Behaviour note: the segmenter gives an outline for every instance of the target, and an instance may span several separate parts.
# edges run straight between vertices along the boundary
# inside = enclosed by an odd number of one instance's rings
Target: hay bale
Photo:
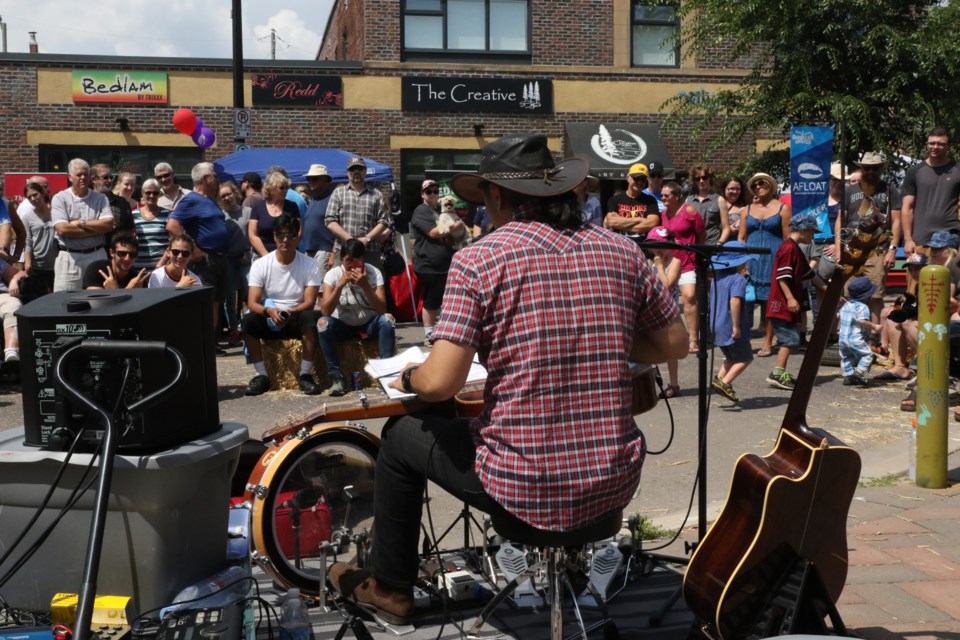
[[[302,358],[302,342],[297,339],[278,340],[262,340],[262,352],[272,389],[294,390],[299,389],[297,379]],[[346,381],[349,386],[351,373],[358,370],[361,374],[361,386],[366,387],[374,386],[375,382],[362,370],[369,359],[379,357],[379,347],[376,341],[355,339],[338,343],[341,366]],[[318,354],[314,359],[314,373],[317,384],[325,388],[331,384],[322,354]]]

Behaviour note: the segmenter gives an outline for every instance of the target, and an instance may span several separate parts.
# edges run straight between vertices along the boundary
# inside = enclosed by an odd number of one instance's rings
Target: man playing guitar
[[[627,360],[652,364],[687,355],[687,337],[676,305],[633,242],[604,228],[583,224],[574,188],[588,175],[587,162],[574,158],[555,164],[544,135],[514,134],[483,146],[479,173],[455,175],[451,187],[463,200],[485,204],[497,231],[455,254],[431,355],[420,367],[407,365],[396,386],[434,403],[452,398],[463,386],[475,353],[488,370],[482,414],[469,421],[422,414],[402,417],[384,430],[375,472],[373,546],[370,571],[335,562],[330,568],[330,579],[340,592],[392,623],[407,624],[413,609],[412,588],[418,573],[418,551],[424,487],[428,478],[470,505],[488,513],[507,512],[540,530],[563,531],[581,527],[626,506],[637,488],[646,447],[632,416],[632,389]]]

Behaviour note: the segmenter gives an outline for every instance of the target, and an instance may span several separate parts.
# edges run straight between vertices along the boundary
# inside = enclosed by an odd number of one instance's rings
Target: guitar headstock
[[[880,253],[882,248],[890,243],[891,233],[887,228],[879,214],[875,213],[860,220],[859,224],[855,227],[841,229],[840,233],[841,247],[841,258],[838,266],[845,276],[851,276],[861,273],[865,264],[871,255],[875,253]]]

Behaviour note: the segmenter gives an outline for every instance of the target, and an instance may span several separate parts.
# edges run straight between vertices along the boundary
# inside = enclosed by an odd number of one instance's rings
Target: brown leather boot
[[[378,584],[367,569],[359,569],[347,563],[337,562],[330,566],[328,573],[330,581],[343,596],[351,599],[359,606],[375,614],[387,622],[399,625],[409,624],[413,611],[413,598],[412,594]]]

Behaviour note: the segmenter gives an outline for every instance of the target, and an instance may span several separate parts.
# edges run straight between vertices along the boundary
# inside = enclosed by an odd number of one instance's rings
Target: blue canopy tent
[[[308,171],[311,164],[324,164],[335,182],[347,182],[346,165],[350,158],[358,155],[347,151],[331,148],[273,148],[271,149],[250,149],[233,153],[213,162],[218,178],[222,181],[231,180],[239,185],[245,172],[254,171],[264,178],[270,166],[279,165],[287,170],[292,183],[297,184],[307,183],[304,174]],[[371,182],[393,182],[393,176],[391,167],[364,157],[367,167],[367,180]]]

